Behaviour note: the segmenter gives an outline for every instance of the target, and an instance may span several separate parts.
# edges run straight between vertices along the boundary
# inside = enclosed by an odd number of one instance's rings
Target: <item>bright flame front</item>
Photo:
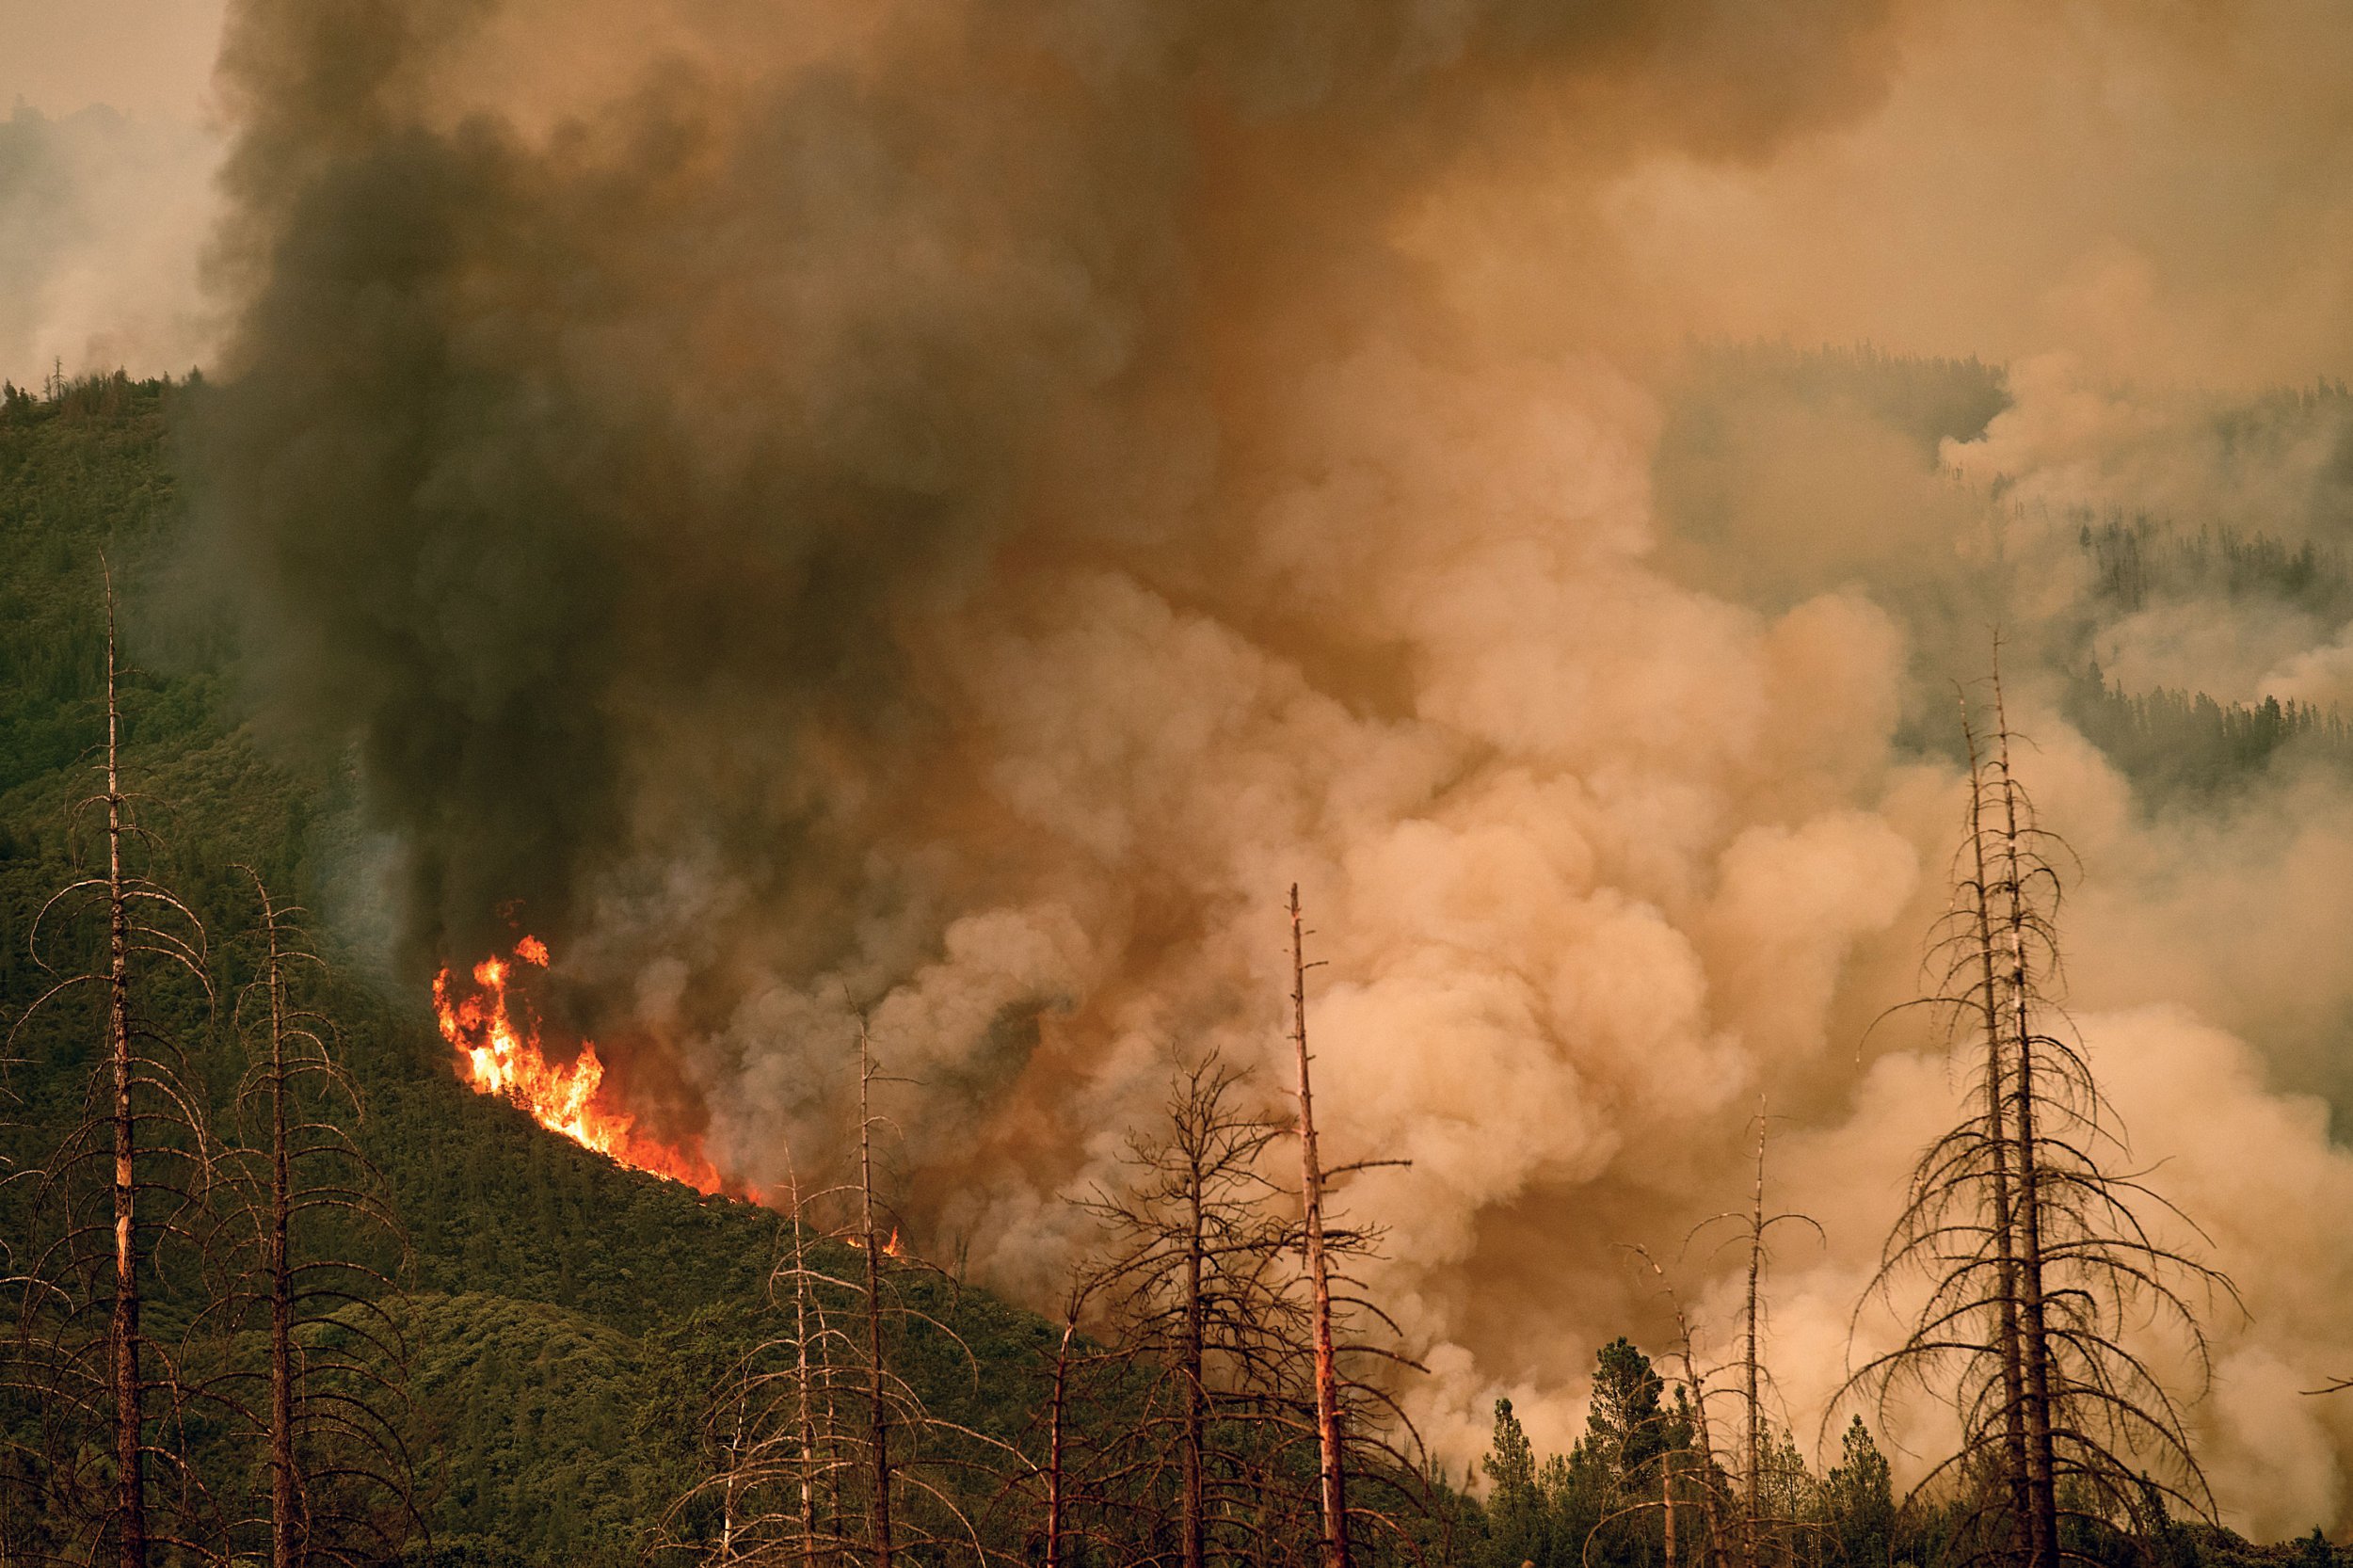
[[[602,1092],[604,1070],[593,1042],[582,1041],[576,1059],[567,1065],[549,1062],[541,1049],[536,1023],[519,998],[509,999],[516,963],[541,968],[549,963],[549,950],[537,937],[524,936],[509,959],[492,957],[473,967],[471,989],[458,996],[446,968],[434,980],[433,1000],[441,1032],[461,1059],[461,1073],[478,1093],[501,1096],[528,1112],[539,1124],[624,1165],[676,1180],[709,1194],[723,1185],[715,1168],[697,1147],[675,1147],[633,1131],[635,1117],[611,1105]]]

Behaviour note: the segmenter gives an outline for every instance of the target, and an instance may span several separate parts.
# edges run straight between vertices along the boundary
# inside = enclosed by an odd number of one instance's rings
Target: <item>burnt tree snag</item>
[[[1321,1165],[1313,1109],[1309,1050],[1305,1021],[1304,928],[1298,886],[1291,885],[1289,903],[1292,968],[1292,1037],[1296,1051],[1298,1117],[1297,1133],[1301,1148],[1304,1251],[1310,1289],[1315,1416],[1319,1448],[1320,1491],[1323,1524],[1322,1559],[1325,1568],[1353,1568],[1350,1541],[1338,1377],[1334,1350],[1331,1280],[1325,1249],[1324,1212],[1324,1174]]]

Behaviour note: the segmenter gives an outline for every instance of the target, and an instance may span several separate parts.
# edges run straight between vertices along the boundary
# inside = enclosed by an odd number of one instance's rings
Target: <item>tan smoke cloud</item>
[[[2353,353],[2353,288],[2337,260],[2353,232],[2353,126],[2341,88],[2353,21],[2327,0],[2231,0],[2230,4],[2154,8],[2099,0],[2041,4],[1902,7],[1883,45],[1889,67],[1880,100],[1763,157],[1717,159],[1678,149],[1631,160],[1594,190],[1551,178],[1575,130],[1537,126],[1427,202],[1416,253],[1471,254],[1454,297],[1488,330],[1508,339],[1550,327],[1634,344],[1721,336],[1891,344],[1913,351],[2012,360],[2066,351],[2103,379],[2243,388],[2341,375]],[[1563,255],[1608,268],[1600,296],[1569,283],[1555,264]]]
[[[2280,2],[2161,26],[2120,8],[1635,7],[871,6],[628,6],[624,29],[572,3],[250,4],[232,22],[233,273],[245,293],[212,478],[213,543],[265,611],[263,696],[340,739],[358,727],[377,821],[407,845],[408,941],[420,953],[483,941],[497,900],[527,897],[623,1083],[681,1080],[724,1166],[758,1184],[822,1169],[839,1143],[856,1009],[895,1069],[909,1216],[993,1283],[1043,1297],[1080,1229],[1070,1206],[1160,1102],[1169,1059],[1214,1047],[1282,1081],[1282,890],[1302,884],[1321,960],[1310,1018],[1335,1148],[1414,1162],[1364,1176],[1351,1202],[1391,1230],[1385,1283],[1434,1371],[1416,1405],[1457,1464],[1508,1392],[1549,1445],[1573,1438],[1593,1346],[1630,1329],[1659,1349],[1662,1311],[1616,1244],[1661,1246],[1744,1192],[1742,1129],[1761,1091],[1788,1121],[1775,1190],[1828,1233],[1785,1259],[1772,1350],[1802,1440],[1845,1366],[1848,1318],[1913,1157],[1952,1109],[1949,1077],[1916,1025],[1865,1026],[1911,990],[1960,813],[1953,770],[1897,740],[1942,696],[1913,665],[1984,649],[1978,600],[1928,604],[1925,584],[2007,560],[1998,507],[2239,494],[2219,453],[2180,450],[2181,418],[2106,381],[2302,376],[2353,345],[2321,243],[2339,232],[2341,122],[2309,60],[2334,46],[2320,10]],[[2292,1391],[2353,1358],[2326,1312],[2352,1240],[2282,1193],[2348,1179],[2314,1104],[2275,1092],[2251,1041],[2331,1039],[2324,1005],[2296,1014],[2341,906],[2334,833],[2263,811],[2198,825],[2149,819],[2024,678],[2037,789],[2087,863],[2073,949],[2085,1029],[2137,1137],[2247,1293],[2250,1320],[2217,1322],[2218,1385],[2201,1425],[2230,1517],[2268,1531],[2341,1512],[2351,1428]],[[1725,435],[1749,477],[1714,538],[1672,530],[1654,461],[1683,341],[1764,331],[2020,357],[2012,408],[1941,459],[1846,408],[1782,408]],[[1721,1352],[1728,1260],[1698,1256],[1687,1281]],[[2038,572],[2009,608],[2031,622],[2068,584]],[[2263,879],[2297,868],[2300,947]],[[2224,148],[2233,182],[2182,177]]]

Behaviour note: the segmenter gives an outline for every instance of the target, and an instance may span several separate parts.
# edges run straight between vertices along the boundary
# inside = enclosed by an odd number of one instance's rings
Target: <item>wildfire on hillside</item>
[[[519,965],[544,969],[551,958],[545,943],[535,936],[523,936],[508,958],[491,957],[472,967],[471,988],[454,984],[452,971],[443,968],[433,984],[433,1000],[441,1033],[460,1057],[460,1074],[478,1093],[501,1096],[526,1112],[543,1127],[624,1164],[712,1193],[723,1187],[719,1173],[696,1144],[676,1147],[634,1130],[635,1117],[615,1106],[603,1087],[604,1068],[593,1042],[584,1040],[570,1064],[551,1063],[542,1050],[537,1019],[523,998],[510,988]]]

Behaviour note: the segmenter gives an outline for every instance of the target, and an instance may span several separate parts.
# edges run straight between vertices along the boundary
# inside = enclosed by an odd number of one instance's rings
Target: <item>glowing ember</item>
[[[433,984],[433,1001],[442,1034],[461,1058],[461,1073],[478,1093],[500,1095],[531,1114],[540,1125],[626,1165],[689,1185],[705,1193],[716,1192],[723,1183],[714,1166],[696,1147],[677,1148],[633,1131],[634,1117],[612,1106],[601,1091],[604,1069],[592,1042],[583,1041],[576,1058],[567,1065],[550,1063],[542,1052],[536,1018],[509,994],[510,961],[494,957],[473,967],[471,990],[456,996],[449,969],[442,969]],[[547,946],[536,937],[525,935],[515,947],[513,960],[537,968],[550,963]]]

